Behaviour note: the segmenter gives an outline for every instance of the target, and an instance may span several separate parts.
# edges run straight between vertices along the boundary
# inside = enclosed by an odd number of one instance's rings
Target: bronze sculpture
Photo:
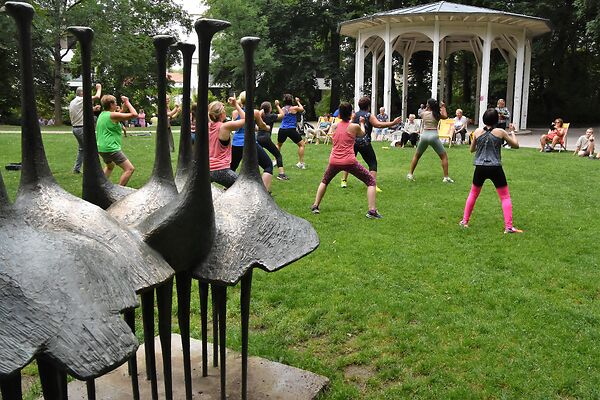
[[[272,273],[311,252],[318,246],[318,237],[309,223],[280,210],[264,188],[258,172],[253,113],[247,113],[243,167],[238,182],[216,198],[209,179],[208,146],[208,69],[210,42],[216,33],[229,26],[229,22],[203,19],[196,21],[195,28],[199,38],[199,104],[196,112],[197,134],[192,163],[187,160],[187,182],[178,195],[174,181],[165,131],[166,117],[159,119],[155,167],[150,182],[137,191],[122,191],[102,177],[94,137],[91,109],[90,49],[93,32],[84,26],[68,28],[81,42],[84,86],[84,125],[88,178],[84,185],[84,196],[116,215],[115,219],[98,207],[71,196],[59,187],[53,179],[45,156],[35,108],[29,32],[33,10],[27,3],[7,2],[5,7],[17,20],[21,33],[23,76],[23,170],[17,201],[10,205],[0,176],[0,254],[6,254],[12,263],[0,272],[0,315],[0,388],[5,400],[21,399],[19,370],[34,356],[38,359],[46,399],[66,399],[66,373],[88,381],[88,399],[95,398],[93,379],[128,359],[137,345],[131,331],[137,294],[142,294],[144,329],[147,347],[147,361],[154,359],[153,289],[157,287],[159,295],[159,328],[164,359],[166,395],[170,399],[170,330],[173,268],[177,274],[180,325],[184,351],[186,398],[191,399],[191,370],[189,366],[189,304],[192,276],[200,281],[203,349],[203,375],[206,375],[207,301],[208,285],[212,283],[214,304],[219,316],[212,319],[219,332],[221,359],[221,398],[225,398],[225,359],[226,287],[242,282],[242,398],[247,396],[248,327],[252,273],[254,266]],[[37,277],[50,290],[56,289],[67,306],[84,305],[74,315],[96,329],[109,328],[103,343],[91,335],[81,348],[61,346],[62,330],[39,324],[40,315],[52,315],[61,322],[67,308],[46,310],[43,303],[31,309],[19,292],[27,294],[37,289],[18,268],[32,260],[38,265],[44,265],[50,274]],[[173,39],[157,35],[155,42],[159,67],[159,113],[166,112],[166,52]],[[253,57],[259,38],[244,38],[241,43],[245,54],[247,105],[252,110],[255,83]],[[23,355],[13,354],[11,347],[22,335],[31,343]],[[33,325],[19,324],[7,307],[20,303],[18,315]],[[14,250],[19,242],[40,244],[19,255]],[[155,366],[149,365],[149,374],[154,375],[152,398],[158,398]],[[136,366],[132,357],[130,365],[135,398],[139,398],[134,380]],[[59,345],[48,347],[46,338],[52,333]],[[15,337],[3,333],[14,326]],[[64,275],[71,279],[60,288]],[[64,251],[51,248],[57,242]],[[18,329],[22,326],[29,327],[28,333]],[[66,328],[65,340],[73,333]],[[98,317],[104,324],[93,324]],[[34,258],[50,254],[41,261]],[[118,317],[124,311],[125,321]]]
[[[39,290],[32,292],[43,300],[35,312],[48,311],[47,319],[40,319],[42,332],[51,333],[51,340],[36,344],[36,317],[29,317],[25,308],[17,313],[3,313],[3,340],[10,340],[8,333],[10,324],[27,330],[22,337],[18,337],[22,347],[10,348],[11,352],[22,350],[31,355],[23,359],[13,354],[0,358],[4,366],[2,374],[15,375],[5,363],[17,362],[13,367],[22,368],[19,360],[28,362],[35,355],[38,359],[39,370],[46,399],[66,398],[66,372],[78,378],[88,380],[98,376],[117,366],[135,350],[135,339],[124,321],[118,317],[118,312],[134,307],[137,301],[130,298],[131,292],[153,287],[170,278],[173,272],[160,256],[101,209],[69,194],[58,186],[49,169],[37,120],[33,79],[30,29],[34,11],[28,3],[6,2],[4,8],[18,24],[23,89],[22,100],[22,149],[23,167],[18,195],[14,205],[8,205],[2,188],[4,203],[1,209],[2,222],[15,229],[1,229],[6,236],[1,242],[8,248],[1,253],[9,255],[2,271],[10,282],[18,283],[20,279],[10,278],[11,262],[22,270],[31,263],[31,271],[41,270],[51,276],[38,278],[49,293]],[[52,320],[61,326],[74,326],[83,339],[73,346],[71,336],[52,329]],[[39,239],[40,244],[51,243],[42,247],[30,246],[32,250],[22,248],[27,238]],[[10,300],[0,302],[0,307],[14,307],[16,299],[15,292],[5,292]],[[22,281],[23,285],[13,285],[21,294],[36,288],[29,282]],[[108,344],[89,337],[97,327]],[[15,390],[10,396],[18,398],[20,390]],[[61,309],[69,309],[68,321]],[[20,252],[10,252],[11,245]],[[34,340],[28,347],[25,340]],[[115,252],[122,255],[118,258],[114,257]],[[93,398],[93,385],[89,394]]]
[[[253,112],[246,112],[243,161],[240,176],[232,186],[214,201],[215,215],[217,230],[213,246],[206,260],[197,266],[192,273],[194,277],[213,284],[219,313],[218,319],[220,336],[221,380],[221,398],[225,400],[225,335],[226,287],[237,284],[241,279],[242,353],[242,399],[247,397],[248,326],[252,275],[252,268],[258,267],[268,272],[274,272],[313,251],[320,244],[317,234],[308,222],[285,212],[278,207],[263,185],[259,172],[256,148],[254,117]],[[253,37],[245,37],[240,41],[244,51],[246,98],[246,110],[254,110],[254,100],[255,78],[253,55],[260,39]]]

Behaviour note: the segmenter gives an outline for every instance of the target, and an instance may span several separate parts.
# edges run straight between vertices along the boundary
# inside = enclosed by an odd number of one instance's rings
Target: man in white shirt
[[[454,123],[450,129],[450,133],[453,141],[457,144],[461,144],[461,142],[465,142],[467,132],[468,120],[463,114],[463,109],[456,109],[456,116],[454,119]],[[461,134],[461,139],[458,139],[458,134]]]
[[[73,172],[78,174],[80,173],[83,160],[83,88],[79,86],[76,90],[76,97],[69,103],[69,114],[73,133],[78,143],[78,152],[74,167]],[[95,99],[100,99],[101,93],[101,85],[96,83],[96,94],[92,98],[92,102]]]
[[[595,144],[593,133],[593,128],[588,128],[584,135],[580,136],[576,143],[576,148],[573,154],[578,156],[583,157],[589,156],[590,158],[594,158],[593,154],[594,150]]]

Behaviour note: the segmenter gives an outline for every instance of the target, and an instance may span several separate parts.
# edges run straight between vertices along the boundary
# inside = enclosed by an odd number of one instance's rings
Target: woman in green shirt
[[[116,98],[111,95],[104,95],[101,99],[102,111],[98,118],[96,128],[96,137],[99,154],[105,162],[104,175],[109,178],[116,164],[124,171],[119,180],[119,185],[126,186],[135,169],[133,165],[128,159],[121,149],[122,137],[122,122],[139,116],[127,97],[121,95],[122,105],[121,112],[117,112],[117,107]]]

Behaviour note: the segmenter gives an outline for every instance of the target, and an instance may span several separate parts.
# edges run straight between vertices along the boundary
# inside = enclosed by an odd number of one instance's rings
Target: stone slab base
[[[290,366],[256,357],[249,357],[248,366],[248,398],[254,400],[264,399],[275,400],[313,400],[328,387],[330,381],[325,377]],[[220,400],[220,379],[219,368],[212,367],[212,343],[208,347],[208,377],[202,377],[201,356],[201,341],[192,339],[191,344],[193,391],[193,398],[203,400]],[[127,363],[114,371],[96,380],[97,400],[132,400],[131,382],[127,372]],[[185,400],[181,339],[179,335],[172,334],[173,400]],[[227,350],[227,399],[236,400],[241,398],[241,354]],[[151,400],[150,382],[145,379],[145,364],[144,347],[142,344],[137,353],[138,371],[140,390],[140,400]],[[155,340],[158,380],[159,399],[165,399],[162,370],[162,355],[158,336]],[[74,381],[69,384],[69,400],[87,400],[86,386],[84,382]]]

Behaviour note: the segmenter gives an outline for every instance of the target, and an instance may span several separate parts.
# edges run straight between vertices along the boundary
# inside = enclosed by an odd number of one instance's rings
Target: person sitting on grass
[[[353,119],[352,106],[346,102],[342,102],[339,107],[339,115],[342,121],[332,126],[333,136],[333,147],[330,156],[328,165],[317,191],[315,201],[311,208],[312,213],[319,214],[320,212],[319,206],[325,194],[328,185],[331,181],[339,172],[344,171],[350,173],[365,183],[367,187],[368,210],[366,218],[379,219],[383,217],[378,213],[376,206],[376,183],[375,179],[369,171],[358,162],[354,150],[355,137],[361,137],[365,135],[365,117],[360,117],[359,124],[349,122]]]
[[[563,121],[561,118],[557,118],[551,126],[547,133],[541,136],[540,141],[540,152],[544,152],[548,141],[552,142],[551,143],[548,148],[548,151],[553,151],[556,144],[560,143],[564,143],[564,138],[566,131],[563,127]]]
[[[584,135],[580,136],[576,143],[576,147],[573,154],[581,157],[585,157],[594,158],[594,149],[595,145],[593,133],[593,128],[588,128]]]
[[[121,110],[117,111],[118,108],[115,97],[111,95],[104,95],[101,99],[102,111],[98,118],[96,128],[96,137],[99,154],[105,163],[104,173],[107,178],[109,178],[116,164],[124,171],[119,180],[119,185],[126,186],[135,169],[133,165],[128,159],[121,149],[122,143],[122,123],[134,117],[139,116],[127,97],[121,96],[123,106]]]
[[[501,158],[501,147],[504,140],[514,149],[518,149],[519,145],[512,124],[510,128],[510,135],[503,129],[497,128],[498,120],[498,112],[493,108],[488,108],[483,116],[484,128],[478,128],[474,133],[474,137],[469,150],[476,153],[474,162],[475,168],[471,189],[465,204],[463,219],[458,223],[462,228],[467,228],[472,211],[486,179],[490,179],[494,185],[500,198],[504,217],[505,233],[520,233],[524,232],[514,227],[512,219],[512,203],[505,174],[502,167]]]

